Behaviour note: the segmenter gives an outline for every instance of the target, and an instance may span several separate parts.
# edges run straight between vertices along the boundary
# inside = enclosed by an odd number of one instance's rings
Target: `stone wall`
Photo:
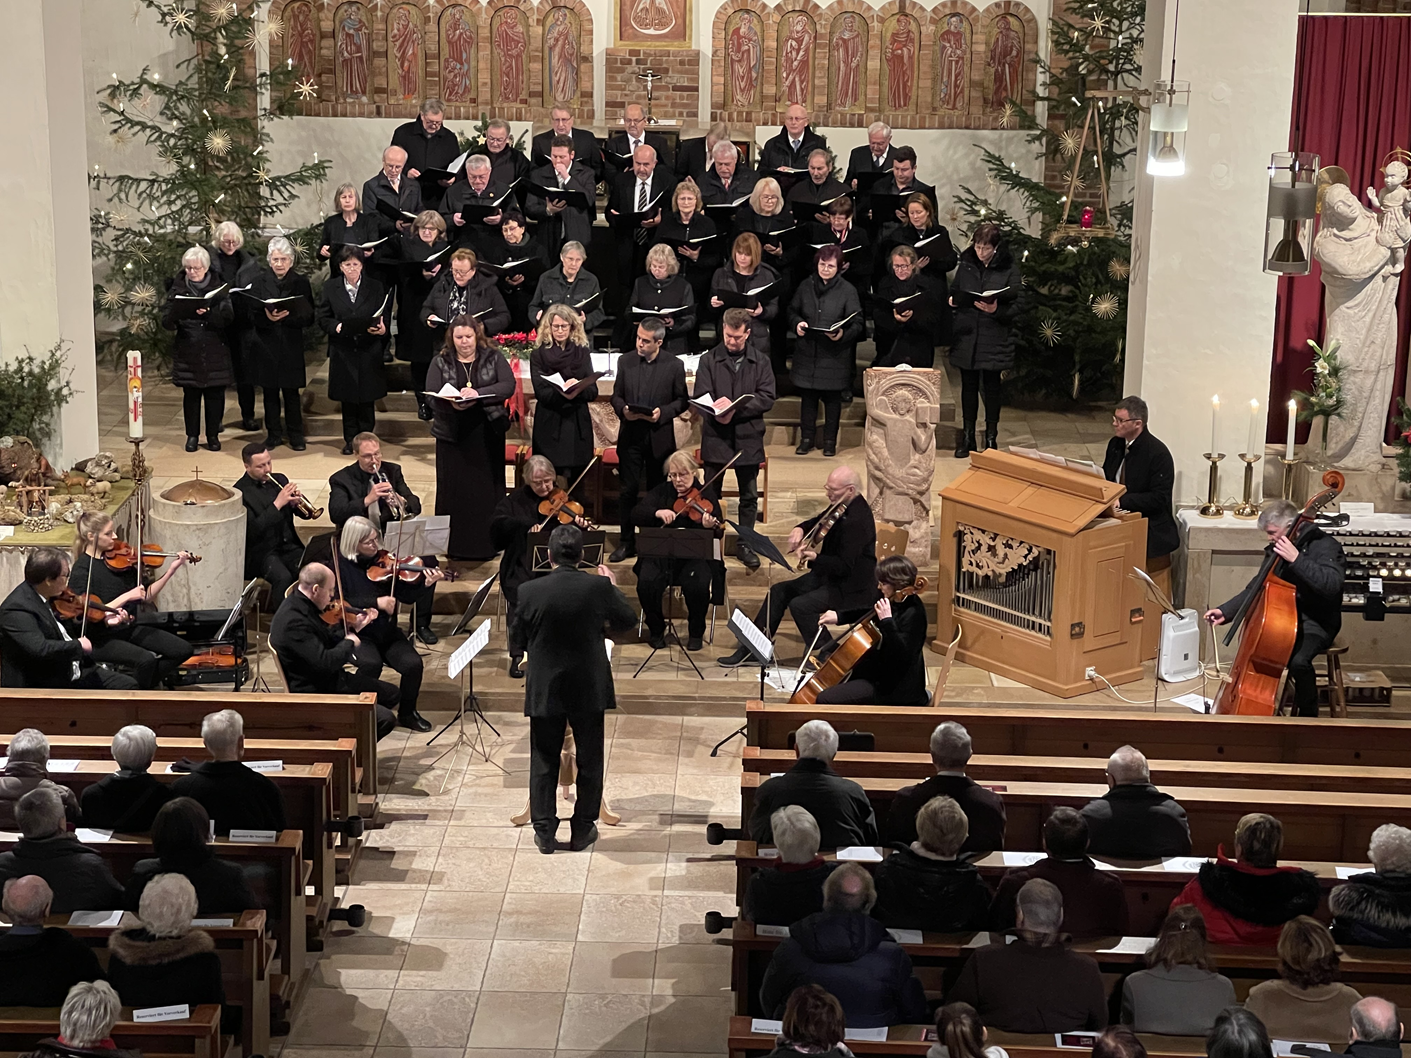
[[[655,83],[653,90],[652,116],[660,120],[678,120],[685,127],[695,127],[697,118],[700,87],[700,52],[695,50],[633,47],[611,47],[606,50],[604,108],[609,116],[620,115],[629,101],[645,105],[646,87],[637,77],[649,69],[664,76],[664,81]]]

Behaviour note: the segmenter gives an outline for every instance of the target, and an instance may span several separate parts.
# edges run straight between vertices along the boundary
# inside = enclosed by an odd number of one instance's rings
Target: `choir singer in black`
[[[271,453],[266,442],[252,442],[241,449],[245,472],[234,486],[241,493],[246,515],[245,578],[260,577],[270,584],[271,611],[276,608],[296,579],[304,547],[292,523],[295,513],[306,520],[317,515],[304,500],[298,486],[287,478],[274,473]]]
[[[386,290],[382,284],[366,275],[360,249],[344,246],[337,251],[335,261],[340,274],[325,282],[316,315],[317,322],[328,338],[329,377],[328,399],[340,402],[344,441],[342,455],[352,454],[354,435],[374,429],[376,401],[386,396],[387,389],[382,356],[388,325],[382,310],[388,305]]]
[[[702,650],[712,583],[720,563],[715,559],[641,557],[634,568],[637,579],[637,592],[652,648],[665,648],[665,620],[661,599],[672,583],[679,585],[686,602],[688,617],[687,650]],[[653,487],[636,506],[632,517],[638,527],[680,527],[719,530],[722,526],[722,512],[714,485],[703,491],[699,501],[705,508],[698,519],[675,510],[675,504],[697,485],[698,464],[684,451],[676,451],[667,457],[664,466],[666,481]]]
[[[250,325],[243,333],[247,366],[256,384],[262,387],[267,445],[277,447],[286,433],[292,450],[301,451],[307,449],[301,403],[301,390],[307,383],[304,355],[304,330],[314,322],[315,308],[309,279],[294,270],[294,246],[283,236],[272,237],[267,248],[268,270],[261,270],[254,278],[248,293],[253,300],[241,299]]]

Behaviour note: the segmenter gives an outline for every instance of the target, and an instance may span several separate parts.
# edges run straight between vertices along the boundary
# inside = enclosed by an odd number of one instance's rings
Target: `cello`
[[[875,622],[875,611],[870,613],[847,628],[837,641],[837,646],[822,665],[791,696],[789,704],[816,704],[819,695],[825,690],[843,682],[866,654],[881,642],[882,634]],[[892,596],[892,603],[898,603],[909,596],[924,591],[928,583],[926,577],[918,576],[913,584],[897,589]]]
[[[1271,550],[1261,566],[1244,605],[1231,620],[1224,644],[1229,645],[1240,628],[1244,629],[1229,676],[1223,677],[1215,698],[1214,714],[1272,716],[1276,713],[1278,688],[1299,632],[1295,585],[1278,575],[1284,561]],[[1336,499],[1346,484],[1344,475],[1336,470],[1327,470],[1321,479],[1326,488],[1312,498],[1287,529],[1286,536],[1296,546],[1302,533],[1321,510]]]

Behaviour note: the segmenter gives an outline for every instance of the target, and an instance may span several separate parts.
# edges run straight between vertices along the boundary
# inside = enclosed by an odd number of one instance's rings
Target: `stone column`
[[[1208,466],[1202,455],[1210,446],[1212,394],[1221,397],[1221,495],[1234,497],[1242,487],[1242,465],[1236,457],[1245,447],[1251,398],[1267,410],[1277,278],[1261,271],[1270,153],[1288,149],[1299,0],[1182,0],[1175,76],[1192,84],[1185,175],[1155,178],[1145,174],[1145,138],[1133,163],[1137,169],[1132,270],[1127,335],[1125,392],[1141,395],[1150,405],[1150,430],[1171,448],[1176,468],[1174,497],[1178,505],[1205,493]],[[1148,0],[1144,66],[1150,79],[1170,77],[1173,0]]]
[[[87,175],[84,79],[82,65],[80,0],[13,0],[5,5],[6,25],[0,44],[0,93],[7,103],[0,111],[0,141],[6,145],[7,163],[0,167],[0,197],[7,203],[9,244],[0,257],[0,356],[8,362],[26,351],[40,356],[61,339],[69,343],[68,360],[76,396],[63,410],[45,454],[60,468],[97,451],[98,437]]]
[[[864,441],[867,473],[867,499],[877,520],[908,531],[906,553],[923,571],[931,564],[931,509],[936,447],[935,435],[941,394],[941,371],[934,369],[913,369],[869,368],[863,373],[867,418]]]

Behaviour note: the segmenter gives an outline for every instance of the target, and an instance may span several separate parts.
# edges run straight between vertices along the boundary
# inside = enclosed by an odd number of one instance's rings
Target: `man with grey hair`
[[[423,209],[438,209],[446,191],[458,178],[454,175],[441,175],[461,153],[457,135],[444,125],[445,106],[441,99],[432,97],[427,99],[420,105],[418,117],[399,126],[393,132],[390,145],[401,148],[406,153],[405,172],[407,177],[419,183]]]
[[[99,980],[73,985],[61,1008],[58,1038],[42,1039],[24,1058],[141,1058],[141,1051],[118,1048],[111,1037],[112,1028],[120,1020],[121,1002],[115,989],[106,981]]]
[[[604,158],[613,167],[613,171],[622,171],[630,169],[635,150],[644,145],[652,147],[661,165],[667,169],[674,169],[675,162],[669,142],[659,133],[650,131],[644,109],[639,103],[630,103],[623,110],[623,129],[608,136],[605,143]]]
[[[750,195],[759,177],[756,171],[745,168],[741,160],[739,148],[730,140],[720,140],[713,145],[711,152],[712,167],[699,178],[698,183],[701,190],[702,204],[706,206],[723,206],[740,201]],[[714,216],[718,226],[723,222],[728,223],[733,214],[732,209],[723,216]]]
[[[809,915],[823,910],[823,884],[839,863],[834,860],[825,860],[819,855],[820,833],[817,822],[807,810],[796,804],[775,810],[770,820],[774,841],[779,853],[779,865],[754,872],[750,877],[741,908],[741,916],[747,921],[762,924],[787,926]]]
[[[849,156],[847,170],[844,180],[852,189],[865,193],[870,185],[891,169],[893,149],[892,143],[893,129],[885,123],[877,120],[867,129],[867,143],[852,149]],[[860,181],[859,174],[877,174],[872,176],[863,175]]]
[[[21,837],[8,852],[0,853],[0,880],[36,875],[46,881],[53,892],[52,913],[63,914],[78,910],[114,910],[122,907],[123,889],[98,851],[79,842],[74,834],[66,832],[64,804],[58,793],[51,788],[38,788],[24,795],[16,807],[16,819]]]
[[[785,112],[783,126],[778,134],[766,141],[760,151],[758,169],[762,176],[776,175],[780,172],[807,170],[807,158],[814,149],[827,146],[826,140],[810,126],[808,109],[796,103],[788,106]]]
[[[269,778],[251,769],[240,761],[244,751],[243,717],[231,708],[205,715],[202,724],[202,739],[213,760],[195,765],[190,774],[171,784],[174,797],[191,797],[205,807],[218,835],[228,835],[231,829],[282,831],[286,826],[285,808],[279,787]]]
[[[50,756],[50,747],[47,737],[37,729],[25,728],[16,733],[10,741],[6,765],[0,773],[0,830],[15,830],[15,807],[20,798],[32,790],[40,788],[53,789],[62,799],[69,822],[77,822],[81,816],[78,799],[71,789],[54,783],[47,778],[47,767]]]
[[[983,853],[1004,848],[1006,816],[1003,800],[999,795],[975,782],[966,775],[965,768],[972,752],[971,738],[964,726],[948,720],[938,725],[930,735],[929,749],[937,774],[921,783],[899,790],[888,814],[888,836],[890,841],[910,844],[918,839],[915,820],[920,809],[933,798],[943,796],[953,799],[967,816],[968,835],[962,847],[963,852]]]
[[[841,777],[830,766],[838,748],[837,732],[823,720],[811,720],[802,725],[794,735],[798,761],[788,772],[768,778],[756,791],[754,807],[749,820],[749,833],[755,841],[767,844],[773,842],[772,817],[777,810],[789,805],[800,805],[817,821],[821,847],[830,849],[876,845],[879,839],[874,812],[861,786],[852,780]]]
[[[1411,948],[1411,830],[1395,824],[1383,824],[1372,833],[1368,855],[1374,871],[1355,874],[1333,889],[1329,895],[1329,907],[1333,914],[1332,934],[1339,943],[1384,948]]]
[[[507,197],[512,187],[495,179],[492,160],[484,154],[472,154],[465,160],[464,179],[460,179],[447,190],[440,212],[445,220],[451,246],[473,248],[478,256],[488,244],[501,238],[498,229],[502,221],[504,209],[517,207],[517,201]]]
[[[1350,1032],[1349,1045],[1343,1053],[1361,1058],[1400,1058],[1404,1030],[1396,1004],[1379,997],[1368,996],[1355,1003],[1350,1010]]]
[[[489,120],[485,135],[484,153],[491,159],[493,178],[505,187],[513,186],[528,176],[531,166],[523,151],[514,145],[510,123],[500,117]]]
[[[169,784],[160,781],[150,774],[149,768],[157,750],[156,735],[150,728],[140,725],[126,725],[112,739],[111,753],[120,769],[84,788],[81,799],[84,823],[90,827],[136,834],[148,833],[158,810],[173,797]]]
[[[1205,612],[1205,619],[1216,626],[1234,621],[1243,607],[1252,601],[1256,588],[1261,585],[1265,570],[1295,585],[1298,631],[1287,665],[1288,675],[1294,684],[1295,714],[1315,718],[1318,714],[1318,692],[1313,660],[1331,645],[1341,627],[1342,594],[1345,577],[1345,558],[1341,543],[1312,524],[1301,526],[1295,543],[1287,533],[1299,515],[1298,507],[1286,500],[1278,499],[1266,503],[1257,520],[1269,541],[1263,566],[1246,588],[1230,600]]]
[[[1092,855],[1138,860],[1189,855],[1192,847],[1186,812],[1178,802],[1152,784],[1147,760],[1141,752],[1128,744],[1112,752],[1105,773],[1109,791],[1103,797],[1091,800],[1081,811],[1089,830],[1089,851]]]
[[[880,1027],[926,1020],[926,1001],[920,981],[913,975],[911,959],[891,937],[883,925],[869,915],[877,894],[870,874],[857,863],[844,863],[831,873],[823,887],[823,910],[791,924],[789,937],[776,949],[761,985],[760,1002],[766,1016],[779,1018],[791,993],[800,986],[818,984],[839,999],[849,1028]]]
[[[1045,880],[1036,878],[1026,882],[1017,895],[1017,939],[1007,945],[1004,938],[976,950],[962,967],[956,983],[946,996],[947,1003],[964,1002],[974,1006],[985,1026],[1010,1033],[1048,1033],[1105,1029],[1108,1019],[1106,993],[1097,963],[1089,956],[1070,951],[1061,932],[1064,905],[1058,887]]]
[[[19,1006],[51,1007],[61,1005],[73,984],[101,979],[103,974],[93,949],[62,928],[43,926],[54,896],[45,879],[31,875],[5,881],[3,891],[3,911],[12,928],[0,935],[0,1007]]]

